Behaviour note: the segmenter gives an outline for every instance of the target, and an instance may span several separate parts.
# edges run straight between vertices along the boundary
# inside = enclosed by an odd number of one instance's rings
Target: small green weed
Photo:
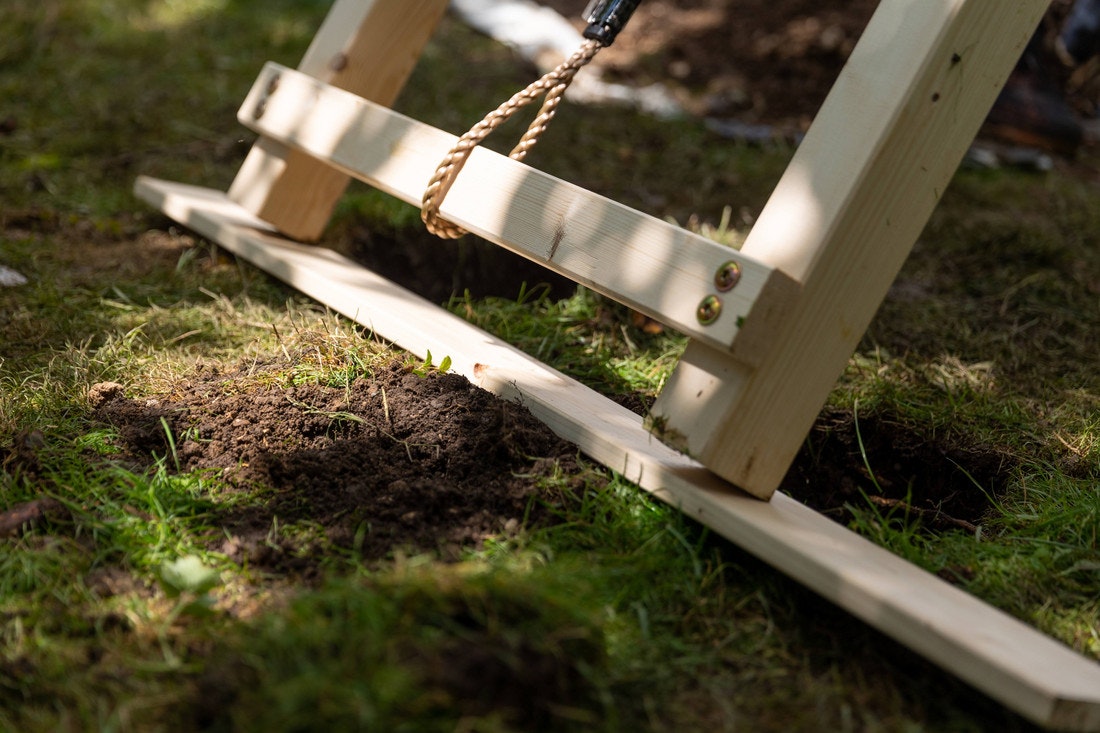
[[[675,365],[687,341],[675,332],[664,331],[651,335],[630,327],[629,311],[580,286],[571,297],[554,301],[543,292],[524,292],[515,302],[492,297],[475,302],[469,299],[451,303],[450,308],[470,321],[598,390],[609,394],[654,397]]]
[[[446,373],[450,370],[452,360],[450,356],[444,356],[437,367],[433,362],[433,358],[430,350],[427,350],[425,357],[422,362],[411,366],[410,371],[414,374],[422,378],[426,377],[433,372]]]

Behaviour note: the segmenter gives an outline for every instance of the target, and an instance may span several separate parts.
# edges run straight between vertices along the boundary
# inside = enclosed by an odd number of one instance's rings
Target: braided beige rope
[[[535,145],[555,115],[562,97],[578,71],[589,62],[603,46],[599,41],[589,40],[567,60],[498,107],[461,137],[440,164],[427,186],[422,203],[422,219],[430,233],[443,238],[455,239],[467,233],[464,229],[442,218],[438,213],[443,201],[473,150],[492,132],[516,112],[545,93],[546,97],[539,112],[508,157],[521,161]]]

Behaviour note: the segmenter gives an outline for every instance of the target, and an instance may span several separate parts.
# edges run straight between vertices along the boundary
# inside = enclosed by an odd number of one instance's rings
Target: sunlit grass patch
[[[469,299],[451,303],[450,308],[475,324],[515,345],[537,359],[553,364],[559,369],[593,387],[615,395],[640,395],[647,398],[654,398],[682,353],[686,340],[676,332],[662,331],[656,334],[647,334],[631,325],[628,310],[582,287],[571,297],[555,300],[535,291],[514,301],[496,298],[473,301]]]

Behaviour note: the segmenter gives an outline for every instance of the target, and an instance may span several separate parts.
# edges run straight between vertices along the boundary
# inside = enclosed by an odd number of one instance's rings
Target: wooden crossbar
[[[1100,667],[1033,629],[879,547],[779,492],[768,503],[753,498],[712,474],[704,465],[654,440],[638,416],[495,337],[334,252],[282,239],[269,225],[228,200],[222,192],[142,177],[136,184],[137,195],[175,219],[421,358],[429,352],[452,357],[452,369],[489,391],[524,404],[543,422],[590,456],[880,630],[921,653],[1001,703],[1040,724],[1064,730],[1100,731]]]
[[[440,209],[443,217],[488,240],[501,245],[751,365],[757,362],[799,288],[776,268],[762,265],[739,252],[566,182],[497,153],[481,148],[474,151]],[[304,152],[409,203],[419,205],[428,181],[458,138],[291,69],[268,62],[239,110],[238,120],[266,138]],[[727,290],[718,288],[715,274],[732,262],[740,272],[738,283]],[[702,324],[697,311],[704,300],[721,305],[714,319]]]

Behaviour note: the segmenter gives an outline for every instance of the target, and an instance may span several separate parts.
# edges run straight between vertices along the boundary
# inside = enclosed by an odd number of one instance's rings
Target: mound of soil
[[[628,25],[612,46],[602,52],[594,63],[603,67],[610,78],[635,83],[664,82],[674,84],[692,99],[695,113],[736,117],[749,122],[790,123],[805,127],[813,118],[879,2],[876,0],[662,0],[641,3]],[[582,28],[581,17],[588,0],[540,0]]]
[[[159,455],[181,470],[220,469],[229,490],[257,492],[262,501],[246,501],[219,511],[212,521],[225,531],[217,547],[235,560],[264,570],[308,575],[332,546],[353,551],[368,560],[383,559],[396,553],[437,553],[445,559],[457,559],[465,549],[480,547],[487,538],[512,534],[527,521],[550,521],[552,512],[538,500],[540,480],[555,471],[555,461],[574,467],[577,452],[519,406],[500,400],[457,375],[434,372],[420,375],[397,363],[344,387],[313,383],[284,384],[287,364],[223,373],[210,369],[162,399],[128,400],[118,385],[96,385],[90,396],[98,417],[117,427],[129,457],[148,466]]]
[[[455,374],[417,373],[396,362],[347,386],[289,382],[287,363],[222,372],[209,368],[165,398],[139,400],[125,398],[119,385],[97,384],[89,396],[99,418],[117,427],[128,458],[148,467],[159,457],[180,470],[217,469],[228,490],[253,497],[215,510],[210,522],[220,530],[212,546],[238,562],[267,571],[310,577],[335,546],[372,561],[400,554],[430,553],[449,561],[493,537],[509,536],[521,527],[555,520],[542,480],[558,474],[575,475],[576,448],[558,438],[521,406],[500,400]],[[925,440],[882,416],[825,412],[791,468],[780,489],[845,524],[853,519],[851,508],[877,504],[883,515],[916,518],[928,529],[977,531],[994,496],[1001,494],[1016,464],[996,449]]]

